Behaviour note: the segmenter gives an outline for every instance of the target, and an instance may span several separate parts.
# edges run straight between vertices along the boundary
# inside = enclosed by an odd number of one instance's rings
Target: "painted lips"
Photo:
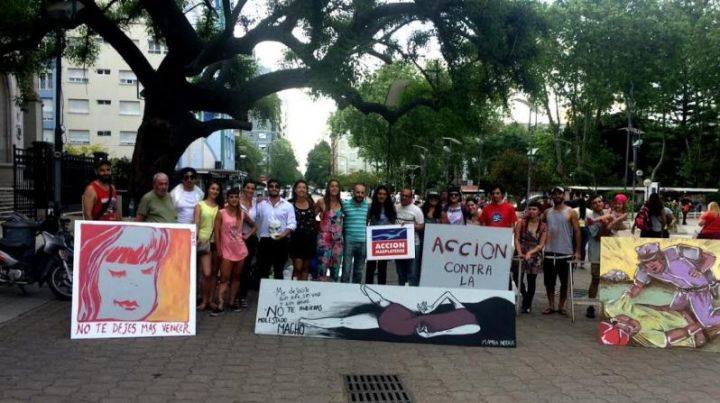
[[[135,310],[139,306],[137,302],[134,300],[113,300],[113,304],[122,308],[126,310],[131,311]]]

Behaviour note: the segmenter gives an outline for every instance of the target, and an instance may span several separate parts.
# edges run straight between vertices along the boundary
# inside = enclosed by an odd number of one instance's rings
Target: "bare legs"
[[[297,279],[297,280],[306,281],[308,280],[310,264],[310,261],[308,260],[297,258],[292,258],[293,270],[293,277]]]
[[[214,272],[212,263],[213,259],[212,253],[207,253],[200,256],[199,260],[202,276],[202,299],[201,303],[198,307],[198,309],[203,310],[213,305],[212,300],[213,294],[215,290],[216,281],[216,277]]]
[[[227,301],[233,305],[240,288],[240,280],[244,263],[244,260],[235,262],[223,259],[221,264],[220,279],[218,286],[218,309],[223,310],[225,306],[224,299],[230,287],[229,299]]]
[[[376,316],[372,314],[360,314],[342,318],[329,317],[313,319],[301,318],[300,322],[304,324],[325,329],[342,328],[361,330],[378,328],[379,326],[378,321]]]

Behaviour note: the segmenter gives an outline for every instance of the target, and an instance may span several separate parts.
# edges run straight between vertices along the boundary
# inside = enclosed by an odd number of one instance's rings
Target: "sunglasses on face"
[[[450,197],[458,197],[460,196],[459,193],[450,193]]]

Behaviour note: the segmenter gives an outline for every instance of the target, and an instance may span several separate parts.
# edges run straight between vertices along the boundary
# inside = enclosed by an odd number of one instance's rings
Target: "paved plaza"
[[[256,336],[253,332],[255,297],[249,310],[239,313],[228,313],[218,319],[199,313],[196,337],[119,339],[74,341],[69,339],[70,303],[50,300],[21,315],[0,324],[0,398],[5,400],[64,401],[177,401],[258,401],[347,402],[342,380],[343,374],[398,374],[417,402],[619,401],[676,402],[720,401],[720,354],[686,350],[667,351],[629,347],[612,348],[599,345],[596,338],[597,320],[586,319],[581,312],[575,325],[565,316],[539,314],[545,304],[544,290],[540,288],[532,314],[519,316],[517,322],[518,347],[513,349],[465,347],[266,336]],[[42,291],[23,298],[15,289],[0,289],[4,311],[25,298],[42,298]],[[589,282],[589,270],[580,270],[577,289]]]

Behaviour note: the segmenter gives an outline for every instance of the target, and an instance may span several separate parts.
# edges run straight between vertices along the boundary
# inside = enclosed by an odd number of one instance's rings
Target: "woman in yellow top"
[[[199,264],[202,274],[202,300],[196,309],[201,310],[215,307],[212,301],[212,297],[216,283],[215,272],[212,267],[213,257],[215,251],[214,234],[214,225],[216,216],[218,212],[218,196],[220,195],[221,187],[217,182],[209,181],[205,193],[205,199],[201,201],[196,205],[194,213],[195,221],[197,228],[197,248]]]

